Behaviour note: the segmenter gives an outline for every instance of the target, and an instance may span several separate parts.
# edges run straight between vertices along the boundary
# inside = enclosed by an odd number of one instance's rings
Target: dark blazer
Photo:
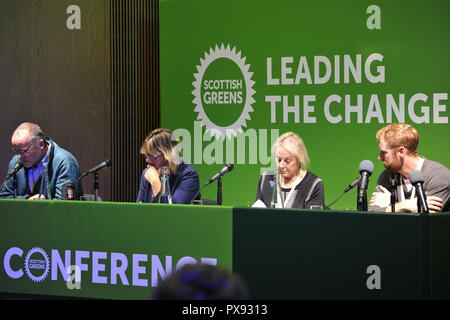
[[[310,209],[310,205],[319,205],[325,207],[324,198],[324,185],[321,179],[312,173],[308,171],[300,183],[296,187],[294,191],[293,198],[289,201],[288,208]],[[267,207],[271,207],[274,191],[275,193],[275,175],[272,173],[262,175],[258,185],[256,199],[262,200]]]
[[[191,201],[198,192],[200,187],[198,174],[194,168],[190,165],[183,162],[177,168],[176,175],[169,174],[169,184],[173,203],[182,204],[190,204]],[[140,186],[137,198],[137,202],[159,202],[159,195],[153,198],[151,184],[144,177],[147,168],[142,171],[140,182]]]
[[[78,181],[80,174],[80,170],[78,162],[72,154],[61,147],[49,138],[45,138],[47,144],[51,146],[48,164],[48,170],[43,172],[40,179],[36,184],[34,189],[30,190],[28,183],[28,173],[26,168],[21,169],[16,173],[17,185],[17,198],[28,198],[39,193],[42,182],[43,184],[42,191],[46,199],[63,199],[62,190],[63,185],[67,183],[78,184],[76,188],[76,200],[83,193],[80,181]],[[6,182],[4,189],[0,191],[0,198],[13,198],[13,177]],[[19,159],[16,154],[11,160],[9,164],[9,173]]]

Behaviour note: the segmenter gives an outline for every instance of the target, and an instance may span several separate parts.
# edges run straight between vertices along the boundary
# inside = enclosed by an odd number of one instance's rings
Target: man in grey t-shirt
[[[417,199],[415,195],[415,189],[409,181],[409,175],[413,170],[420,170],[424,178],[423,188],[427,196],[427,204],[430,212],[450,211],[450,171],[440,163],[423,158],[417,154],[418,149],[419,137],[416,129],[408,124],[391,124],[378,131],[376,135],[379,145],[380,152],[378,157],[383,163],[386,169],[380,175],[377,182],[376,190],[371,196],[369,211],[391,211],[391,191],[393,191],[395,196],[395,212],[417,212]],[[395,190],[392,190],[393,181],[395,184]]]

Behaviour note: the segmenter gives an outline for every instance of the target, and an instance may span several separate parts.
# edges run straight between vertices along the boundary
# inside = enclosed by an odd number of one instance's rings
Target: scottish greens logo
[[[47,276],[49,272],[50,265],[50,261],[48,256],[46,252],[42,248],[38,247],[33,247],[27,254],[24,262],[26,273],[31,280],[35,282],[40,282],[44,280]]]
[[[246,57],[243,57],[241,51],[237,52],[235,47],[231,48],[229,44],[225,47],[222,43],[221,47],[216,46],[205,53],[204,58],[200,58],[200,65],[197,65],[197,73],[194,74],[195,81],[193,83],[194,89],[192,93],[194,97],[193,103],[196,105],[195,110],[198,114],[197,118],[211,135],[219,139],[229,138],[243,132],[243,127],[246,127],[246,121],[250,119],[250,113],[253,112],[252,104],[256,101],[252,98],[255,93],[253,86],[255,82],[251,80],[253,73],[249,71],[250,65],[246,63]]]

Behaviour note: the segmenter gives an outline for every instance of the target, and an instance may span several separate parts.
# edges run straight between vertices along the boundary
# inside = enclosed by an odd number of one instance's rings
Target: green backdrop
[[[365,159],[373,160],[375,168],[368,190],[373,190],[376,178],[384,168],[377,159],[378,151],[375,132],[390,122],[405,122],[413,124],[420,133],[419,154],[450,167],[449,147],[448,98],[450,63],[449,58],[450,2],[446,0],[424,1],[296,1],[242,0],[237,1],[174,0],[160,2],[161,106],[163,126],[173,129],[183,142],[183,155],[199,172],[201,181],[205,182],[228,162],[235,163],[235,170],[223,178],[224,204],[244,206],[254,201],[259,174],[267,165],[266,155],[272,143],[270,130],[275,129],[281,134],[293,130],[303,138],[311,159],[310,170],[324,180],[326,203],[333,201],[358,174],[359,163]],[[231,147],[225,148],[217,136],[199,138],[207,130],[227,127],[244,129],[226,140]],[[356,209],[356,195],[353,189],[334,205],[333,209]],[[298,120],[292,112],[283,120],[283,106],[294,106],[298,96]],[[204,197],[216,199],[216,185],[211,185],[202,192]],[[354,111],[346,121],[346,105],[359,106],[360,120]],[[326,100],[338,95],[342,101],[330,103],[327,117]],[[279,99],[272,119],[271,95]],[[245,140],[244,154],[238,150],[238,139]],[[399,116],[390,108],[404,108]],[[377,72],[384,67],[384,78]],[[378,58],[366,64],[369,57]],[[257,154],[253,160],[248,153]]]

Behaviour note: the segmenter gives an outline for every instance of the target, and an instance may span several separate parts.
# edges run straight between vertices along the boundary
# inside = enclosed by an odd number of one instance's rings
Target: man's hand
[[[36,194],[36,195],[29,197],[28,200],[45,200],[45,199],[44,195],[41,194],[39,198],[39,194]]]
[[[161,183],[159,171],[154,167],[150,165],[147,165],[147,171],[146,171],[144,176],[147,181],[151,184],[152,188],[152,197],[154,197],[160,192],[161,188]]]
[[[428,208],[430,213],[441,212],[442,210],[443,205],[442,203],[442,199],[436,196],[428,196],[427,198],[427,202]]]
[[[395,207],[396,208],[396,212],[409,212],[416,213],[418,212],[417,203],[417,198],[411,198],[413,199],[408,199],[398,202]]]
[[[414,199],[410,199],[404,200],[396,204],[396,211],[399,212],[411,212],[416,213],[418,212],[417,203],[417,198],[412,198]],[[440,212],[442,209],[442,199],[438,197],[434,196],[428,196],[427,198],[427,202],[428,208],[430,213]]]
[[[373,193],[371,197],[370,204],[370,206],[375,206],[380,208],[384,208],[389,207],[391,194],[386,188],[378,184],[377,189],[378,191]]]

